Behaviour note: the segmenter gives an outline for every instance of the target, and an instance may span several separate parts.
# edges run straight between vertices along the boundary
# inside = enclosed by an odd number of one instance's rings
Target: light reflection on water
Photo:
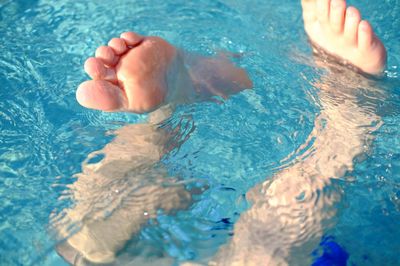
[[[372,18],[389,48],[389,78],[374,85],[365,84],[356,77],[349,83],[332,76],[321,75],[311,61],[301,62],[292,55],[308,54],[306,41],[300,25],[299,7],[292,1],[274,1],[267,4],[256,1],[252,4],[235,1],[209,1],[198,3],[166,3],[129,1],[99,1],[95,3],[71,1],[5,1],[0,4],[1,32],[0,78],[2,82],[0,110],[0,200],[0,262],[7,264],[59,265],[61,259],[55,254],[48,226],[50,217],[59,224],[79,226],[105,216],[110,217],[115,213],[140,220],[136,225],[148,223],[142,219],[145,212],[152,217],[162,202],[164,210],[136,234],[118,256],[117,261],[124,264],[141,254],[157,259],[164,258],[166,264],[185,260],[208,261],[213,257],[239,259],[240,255],[257,253],[264,260],[274,251],[285,257],[308,260],[324,234],[332,235],[350,254],[350,261],[362,265],[375,264],[385,257],[394,266],[397,261],[394,247],[399,246],[399,236],[395,226],[399,216],[399,102],[398,60],[400,53],[395,43],[399,20],[396,1],[366,4],[364,13],[376,9],[385,10],[386,18],[377,15]],[[162,144],[145,139],[146,149],[155,149],[153,160],[145,161],[130,140],[132,135],[139,136],[152,127],[143,125],[126,127],[119,132],[110,131],[129,123],[143,123],[147,117],[122,114],[105,114],[81,109],[74,100],[74,89],[85,77],[81,68],[84,59],[109,38],[129,28],[143,33],[160,35],[189,50],[207,54],[220,50],[244,52],[245,57],[237,62],[248,70],[255,84],[255,90],[242,92],[222,104],[204,103],[181,107],[152,134],[163,139]],[[128,223],[119,218],[116,230],[100,230],[101,234],[112,237]],[[81,163],[97,149],[102,155],[81,167]],[[137,127],[123,144],[117,142],[131,127]],[[293,176],[305,177],[306,181],[300,184]],[[77,229],[69,226],[62,237]],[[105,175],[118,177],[103,183]],[[164,147],[166,154],[161,157],[158,145]],[[373,245],[378,239],[382,240],[380,249]],[[297,175],[305,170],[311,176]],[[125,229],[137,233],[138,227]],[[128,207],[136,211],[125,214]],[[153,207],[143,211],[142,206]],[[143,165],[133,170],[135,164]],[[286,16],[289,9],[293,16]],[[166,191],[181,191],[171,194]]]

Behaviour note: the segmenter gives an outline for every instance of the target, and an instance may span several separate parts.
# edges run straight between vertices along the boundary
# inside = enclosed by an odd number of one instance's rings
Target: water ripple
[[[107,224],[94,232],[108,240],[121,231],[121,238],[131,240],[117,259],[117,264],[125,265],[132,260],[142,265],[137,255],[148,252],[148,257],[169,256],[162,262],[172,264],[189,260],[205,264],[216,257],[240,262],[240,255],[255,253],[266,262],[270,253],[285,259],[311,260],[308,256],[323,234],[333,231],[350,252],[354,264],[363,264],[364,249],[375,264],[387,259],[388,263],[398,265],[398,254],[392,248],[399,243],[396,225],[399,218],[399,94],[398,75],[400,51],[394,40],[399,40],[398,1],[371,2],[364,5],[389,51],[387,78],[376,83],[380,89],[374,90],[360,78],[352,77],[352,84],[325,74],[308,58],[309,50],[301,27],[298,3],[287,0],[266,3],[262,1],[205,1],[195,2],[125,1],[121,0],[88,2],[43,0],[39,1],[0,1],[0,82],[0,177],[0,263],[16,265],[59,265],[64,262],[54,253],[54,237],[49,235],[49,218],[60,239],[84,229]],[[136,30],[141,33],[159,35],[188,50],[204,54],[213,54],[223,51],[242,54],[234,62],[247,69],[256,87],[219,103],[200,103],[181,107],[167,120],[153,127],[145,123],[147,117],[128,114],[108,114],[85,110],[76,103],[74,93],[78,84],[87,78],[82,68],[85,57],[92,56],[95,48],[124,30]],[[127,123],[134,123],[138,128],[133,130]],[[382,248],[374,246],[378,240]],[[131,218],[137,223],[126,223]]]

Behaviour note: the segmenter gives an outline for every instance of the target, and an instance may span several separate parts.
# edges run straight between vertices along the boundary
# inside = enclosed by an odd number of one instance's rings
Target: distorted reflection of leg
[[[149,124],[138,124],[124,127],[117,131],[115,139],[101,150],[88,157],[103,154],[104,158],[96,164],[84,163],[82,173],[76,175],[77,179],[70,187],[74,203],[73,207],[65,211],[65,216],[55,225],[62,237],[69,237],[66,241],[70,246],[90,261],[104,263],[113,261],[116,252],[146,223],[149,218],[154,218],[158,210],[163,210],[166,214],[173,210],[186,208],[191,200],[191,195],[177,179],[169,178],[165,168],[155,166],[164,152],[165,143],[168,139],[166,133]],[[79,230],[70,237],[67,225],[78,224]]]

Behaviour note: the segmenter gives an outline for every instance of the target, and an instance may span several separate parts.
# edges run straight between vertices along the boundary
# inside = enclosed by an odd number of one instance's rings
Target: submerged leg
[[[85,259],[97,263],[105,263],[113,261],[116,254],[125,244],[150,218],[154,218],[159,210],[169,213],[173,210],[186,208],[190,202],[191,197],[184,185],[176,183],[168,177],[167,171],[157,166],[160,158],[168,151],[166,146],[171,144],[169,134],[153,124],[166,118],[160,109],[150,117],[151,123],[126,126],[116,131],[116,138],[96,154],[102,153],[105,157],[97,164],[83,164],[82,173],[76,175],[77,179],[70,187],[74,206],[64,212],[64,216],[54,218],[53,226],[62,238],[67,238],[58,251],[72,264],[78,253]],[[109,42],[107,46],[102,46],[97,49],[95,58],[88,58],[85,64],[85,70],[93,80],[82,82],[76,93],[78,102],[85,107],[107,111],[149,112],[166,103],[186,102],[196,100],[205,100],[215,95],[226,97],[252,85],[244,70],[236,67],[225,58],[207,58],[179,53],[177,49],[160,37],[145,37],[131,32],[127,32]],[[76,225],[76,230],[70,231],[70,225]]]
[[[342,178],[346,172],[351,172],[354,168],[355,158],[367,152],[367,148],[371,141],[373,131],[378,128],[373,125],[379,124],[379,117],[372,111],[361,107],[356,96],[349,94],[347,90],[359,92],[359,88],[368,91],[373,89],[357,85],[349,79],[344,82],[338,82],[336,86],[320,84],[314,84],[320,91],[321,114],[316,118],[314,129],[304,146],[310,146],[308,152],[296,160],[294,164],[278,172],[271,178],[252,189],[247,195],[248,200],[252,203],[252,207],[241,215],[234,228],[234,233],[232,239],[226,246],[222,247],[214,260],[216,265],[311,265],[310,254],[318,244],[325,230],[329,228],[336,215],[336,203],[340,202],[341,194],[332,184],[332,180]],[[326,84],[332,84],[332,81],[337,81],[337,77],[331,76],[326,79]],[[332,100],[338,97],[338,101]]]
[[[319,90],[321,113],[316,119],[314,129],[309,138],[312,143],[311,152],[287,168],[277,173],[270,179],[252,189],[247,195],[253,206],[241,216],[235,225],[233,239],[221,249],[213,261],[215,265],[307,265],[311,264],[309,255],[319,242],[323,233],[336,214],[335,203],[339,201],[341,196],[332,186],[332,180],[342,178],[347,171],[353,171],[354,159],[365,152],[372,138],[371,134],[379,123],[380,117],[360,102],[359,87],[371,93],[375,90],[367,80],[350,71],[345,75],[326,74],[320,82],[314,84]],[[368,74],[380,74],[383,70],[386,60],[385,49],[367,22],[361,22],[358,10],[354,8],[346,9],[344,0],[302,0],[305,29],[312,42],[325,52],[347,61]],[[294,257],[297,261],[290,261]]]
[[[187,207],[191,201],[191,195],[177,179],[169,177],[165,169],[155,166],[164,152],[165,144],[168,140],[168,135],[152,125],[146,124],[138,124],[125,127],[117,131],[115,139],[101,150],[88,157],[101,155],[105,157],[99,162],[94,164],[84,163],[82,167],[82,173],[76,175],[77,179],[70,187],[71,195],[74,204],[72,208],[63,211],[63,217],[55,219],[52,225],[58,232],[61,238],[66,238],[65,243],[60,246],[59,253],[72,263],[78,253],[87,260],[97,263],[106,263],[111,262],[115,259],[115,255],[136,232],[151,218],[155,218],[158,211],[169,213],[174,210],[183,209]],[[70,226],[75,226],[77,230],[70,231]]]

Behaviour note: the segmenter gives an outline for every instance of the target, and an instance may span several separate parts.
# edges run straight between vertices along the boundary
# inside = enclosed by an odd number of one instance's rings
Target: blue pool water
[[[0,0],[0,100],[0,265],[66,265],[54,250],[57,241],[50,227],[50,216],[61,212],[72,204],[67,195],[83,162],[89,153],[100,149],[113,140],[111,130],[146,120],[146,115],[103,113],[82,108],[75,100],[75,88],[86,78],[81,65],[95,49],[123,31],[132,30],[149,35],[157,35],[186,50],[206,55],[226,51],[244,54],[236,63],[247,70],[254,84],[254,89],[241,92],[222,103],[204,102],[180,106],[163,126],[179,132],[179,139],[161,161],[170,174],[188,182],[192,180],[207,187],[203,193],[195,195],[191,206],[172,215],[163,214],[143,228],[120,253],[122,265],[134,256],[137,241],[176,264],[185,261],[205,262],[215,255],[221,247],[233,237],[235,224],[253,203],[245,195],[251,188],[272,177],[281,170],[306,159],[308,152],[313,153],[313,145],[304,145],[315,127],[314,122],[321,111],[317,89],[310,84],[321,77],[323,71],[314,65],[302,24],[299,1],[289,0],[274,1],[270,0],[170,1],[102,0],[96,1]],[[377,84],[386,97],[375,99],[374,113],[379,119],[377,130],[372,132],[373,141],[361,159],[355,158],[354,170],[333,181],[332,189],[340,191],[341,199],[334,205],[337,211],[331,224],[318,229],[317,242],[313,247],[297,246],[315,263],[319,263],[334,253],[349,265],[400,265],[400,67],[400,0],[379,1],[348,1],[360,8],[373,25],[387,47],[389,56],[386,77]],[[297,261],[294,254],[290,260]]]

